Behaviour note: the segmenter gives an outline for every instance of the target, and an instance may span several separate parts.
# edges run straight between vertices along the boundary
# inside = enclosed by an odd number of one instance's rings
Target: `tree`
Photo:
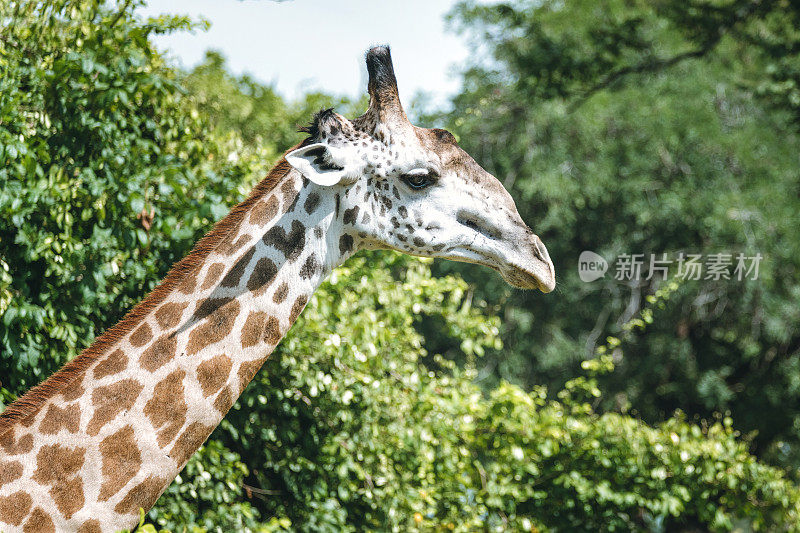
[[[174,73],[148,43],[148,34],[189,27],[189,21],[180,17],[158,19],[145,24],[135,21],[127,4],[117,11],[99,1],[17,2],[0,6],[0,109],[3,117],[0,129],[0,312],[3,316],[0,356],[4,384],[19,392],[37,383],[91,341],[96,332],[119,318],[187,250],[203,228],[221,212],[212,206],[237,196],[239,183],[235,165],[228,165],[229,174],[223,177],[204,166],[207,159],[200,122],[185,111]]]
[[[562,383],[575,373],[580,360],[593,357],[596,343],[620,329],[658,285],[658,279],[624,284],[607,277],[589,285],[578,280],[576,265],[581,251],[591,249],[610,260],[622,254],[667,254],[676,262],[680,253],[764,255],[757,281],[705,280],[686,282],[667,308],[657,311],[647,332],[629,341],[617,371],[603,379],[609,393],[604,407],[632,409],[650,421],[662,420],[677,408],[708,419],[716,412],[730,412],[737,428],[754,434],[755,451],[796,468],[800,406],[797,401],[800,317],[796,308],[798,268],[797,125],[792,64],[796,63],[796,5],[776,2],[587,2],[577,1],[489,5],[460,4],[451,17],[485,51],[464,74],[464,91],[454,99],[454,113],[444,118],[470,152],[514,192],[521,212],[548,245],[560,276],[558,297],[532,300],[527,295],[504,292],[498,283],[482,284],[477,296],[504,306],[504,353],[489,361],[497,365],[496,375],[527,383]],[[444,264],[441,271],[460,271],[473,280],[471,270]]]
[[[354,257],[322,286],[299,320],[217,430],[149,513],[140,530],[210,531],[515,530],[538,528],[651,530],[694,527],[724,530],[740,524],[754,529],[797,529],[800,491],[781,471],[757,461],[727,419],[701,426],[676,417],[652,427],[626,414],[598,412],[593,406],[604,398],[597,380],[613,366],[608,353],[631,345],[629,339],[607,341],[604,356],[591,362],[551,398],[542,386],[527,391],[505,382],[481,388],[475,367],[487,353],[501,354],[500,318],[459,275],[433,276],[431,262],[388,253],[368,253]],[[221,56],[211,54],[194,72],[180,73],[165,65],[146,40],[148,33],[187,26],[183,18],[137,19],[133,4],[54,0],[0,6],[0,84],[0,211],[0,351],[5,403],[70,357],[149,290],[193,241],[245,193],[284,148],[298,140],[285,123],[304,121],[309,108],[336,101],[315,93],[298,102],[284,102],[271,88],[227,73]],[[660,314],[675,286],[657,294],[644,311]],[[628,336],[642,335],[636,318]]]

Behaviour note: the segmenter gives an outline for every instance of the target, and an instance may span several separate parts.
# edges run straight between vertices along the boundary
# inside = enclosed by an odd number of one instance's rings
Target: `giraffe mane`
[[[18,422],[39,411],[45,402],[62,391],[77,378],[81,378],[89,367],[112,346],[129,333],[154,309],[159,306],[183,279],[203,262],[206,257],[219,246],[230,233],[238,228],[247,212],[256,201],[273,190],[292,168],[283,156],[265,178],[258,183],[247,198],[231,209],[228,215],[214,225],[212,229],[199,240],[185,257],[173,265],[164,280],[118,322],[103,333],[88,347],[43,382],[35,386],[8,406],[6,410],[0,414],[0,437]],[[287,153],[303,145],[306,140],[285,152]]]
[[[311,122],[307,125],[298,127],[298,132],[300,132],[308,134],[310,139],[317,139],[323,126],[322,125],[334,115],[334,108],[330,108],[322,109],[316,113],[314,115]]]

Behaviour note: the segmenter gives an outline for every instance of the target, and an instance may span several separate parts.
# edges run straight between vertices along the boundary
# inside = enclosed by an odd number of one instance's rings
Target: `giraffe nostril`
[[[546,248],[541,239],[537,236],[533,235],[534,242],[533,244],[535,256],[543,262],[546,263],[550,263],[550,259],[549,254]]]

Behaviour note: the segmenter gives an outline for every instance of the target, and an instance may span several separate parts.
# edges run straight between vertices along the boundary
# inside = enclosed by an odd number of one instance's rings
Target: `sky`
[[[459,86],[458,67],[470,55],[465,39],[446,27],[444,16],[455,4],[455,0],[405,0],[401,2],[370,0],[291,0],[280,2],[265,0],[150,0],[139,12],[143,16],[173,13],[205,18],[212,24],[209,30],[154,37],[155,45],[176,59],[179,65],[189,68],[201,61],[207,49],[219,49],[227,59],[229,69],[236,74],[248,73],[259,81],[273,84],[281,95],[293,99],[310,90],[320,90],[330,93],[357,97],[366,91],[366,69],[364,65],[364,53],[373,44],[390,44],[401,98],[408,105],[419,91],[427,93],[431,104],[443,105]]]

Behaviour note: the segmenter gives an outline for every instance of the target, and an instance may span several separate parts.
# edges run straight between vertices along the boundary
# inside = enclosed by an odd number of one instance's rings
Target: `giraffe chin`
[[[516,288],[523,289],[537,289],[544,293],[548,293],[555,289],[555,280],[554,276],[549,274],[545,275],[537,273],[530,272],[521,268],[514,268],[507,271],[501,271],[501,275],[506,282]]]

